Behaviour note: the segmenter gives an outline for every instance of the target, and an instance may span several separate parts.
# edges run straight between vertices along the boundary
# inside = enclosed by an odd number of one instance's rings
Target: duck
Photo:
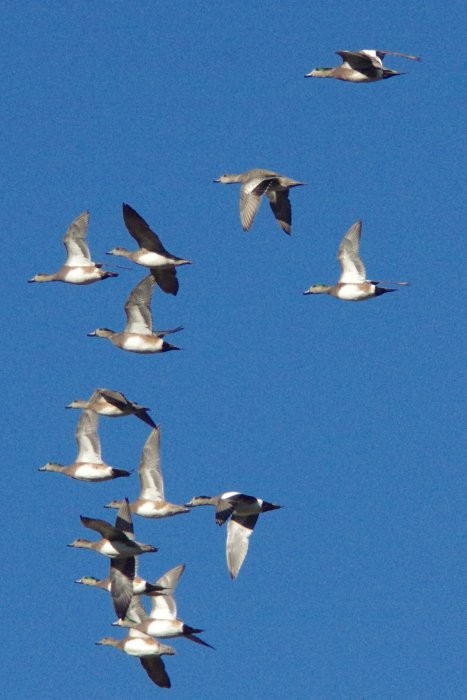
[[[94,550],[94,551],[112,559],[125,559],[135,557],[145,553],[153,553],[158,551],[158,548],[152,545],[140,543],[134,540],[132,528],[129,530],[127,525],[122,524],[121,518],[117,518],[117,522],[115,526],[103,520],[84,516],[80,516],[80,520],[84,526],[97,532],[101,535],[101,539],[97,541],[91,541],[83,539],[77,539],[68,545],[70,547]],[[126,506],[123,511],[125,514],[127,521],[131,521],[128,499],[125,499]]]
[[[314,284],[304,291],[304,295],[315,294],[326,294],[345,301],[362,301],[398,290],[378,286],[379,282],[366,280],[366,274],[365,267],[359,255],[359,249],[362,227],[362,221],[358,220],[346,232],[339,246],[337,258],[341,268],[341,275],[336,285]],[[407,286],[408,282],[392,282],[392,284]]]
[[[127,613],[134,591],[133,583],[136,571],[136,556],[132,556],[126,557],[113,557],[110,561],[110,592],[115,612],[119,617],[124,618]],[[115,529],[123,533],[130,541],[134,541],[134,531],[128,498],[125,498],[117,514],[115,524]]]
[[[127,318],[127,324],[122,332],[118,332],[105,328],[99,328],[87,334],[90,337],[99,337],[109,339],[111,343],[119,349],[142,354],[152,354],[181,349],[165,341],[164,336],[182,330],[181,326],[173,329],[161,331],[153,331],[152,324],[152,316],[150,305],[154,288],[157,284],[155,276],[151,273],[132,290],[125,304],[125,311]]]
[[[137,600],[132,601],[126,618],[115,623],[115,625],[129,627],[151,636],[160,638],[183,637],[201,645],[211,648],[214,647],[195,635],[204,630],[192,627],[177,618],[177,607],[174,596],[175,589],[185,569],[185,565],[181,564],[167,572],[157,580],[157,584],[165,588],[167,592],[163,594],[151,597],[151,609],[149,617]],[[135,605],[137,612],[135,616]]]
[[[139,498],[129,504],[131,512],[142,517],[153,518],[164,518],[190,512],[189,508],[167,502],[164,496],[164,485],[160,463],[160,426],[152,430],[144,446],[139,466],[138,473],[140,480],[141,488]],[[123,502],[119,500],[113,500],[104,507],[109,508],[119,508]]]
[[[65,263],[57,272],[50,274],[40,273],[35,275],[27,282],[52,282],[56,281],[79,285],[86,285],[112,277],[118,277],[117,273],[102,270],[102,264],[92,261],[89,248],[86,241],[87,232],[90,213],[86,210],[71,223],[66,232],[64,239],[67,256]]]
[[[420,57],[401,53],[371,49],[367,49],[356,51],[335,51],[342,59],[342,65],[331,68],[315,68],[304,77],[321,78],[335,78],[343,81],[357,83],[365,83],[374,82],[404,74],[383,66],[384,57],[387,55],[397,56],[416,61],[421,61]]]
[[[106,637],[95,643],[98,645],[115,647],[130,656],[139,657],[142,666],[152,681],[160,687],[171,688],[171,681],[165,669],[165,665],[161,658],[162,655],[173,655],[176,653],[174,648],[166,645],[135,629],[130,629],[128,634],[124,639],[120,640],[110,637]]]
[[[216,507],[215,518],[216,522],[220,527],[230,517],[227,530],[226,552],[227,566],[232,579],[236,578],[248,552],[249,540],[260,513],[281,508],[282,506],[268,502],[258,498],[234,491],[229,491],[216,496],[198,496],[193,498],[185,505],[190,508],[199,506],[210,505]]]
[[[133,580],[133,595],[146,595],[159,594],[166,589],[164,589],[156,584],[152,584],[138,575],[134,575]],[[102,580],[90,575],[87,575],[75,580],[75,583],[80,584],[110,593],[111,591],[111,581],[110,576]]]
[[[102,461],[100,440],[97,432],[98,424],[98,415],[91,410],[84,410],[80,418],[75,432],[75,436],[78,448],[78,453],[74,463],[68,466],[53,462],[49,462],[39,469],[39,471],[61,473],[73,479],[89,482],[99,482],[106,481],[121,477],[130,477],[130,471],[113,468]]]
[[[214,180],[213,182],[225,184],[240,183],[240,216],[242,227],[245,232],[250,230],[257,212],[263,195],[267,197],[274,215],[281,228],[286,234],[291,235],[292,221],[291,206],[289,198],[289,189],[293,187],[304,186],[305,183],[294,180],[275,172],[259,168],[249,170],[240,174],[225,174]]]
[[[89,576],[82,577],[75,582],[105,590],[110,593],[115,611],[119,618],[124,619],[130,605],[133,595],[145,593],[156,596],[167,589],[159,585],[150,584],[136,574],[137,559],[134,555],[126,558],[111,558],[110,563],[110,572],[108,578],[100,580]],[[125,498],[116,516],[115,528],[123,532],[130,540],[134,540],[134,531],[128,499]]]
[[[176,267],[191,264],[190,260],[174,256],[165,249],[156,233],[152,230],[144,219],[130,206],[123,203],[123,216],[124,222],[131,236],[135,239],[139,246],[137,251],[132,252],[122,247],[113,248],[108,254],[127,258],[139,265],[150,268],[159,286],[164,292],[174,295],[178,294],[179,284],[176,274]]]
[[[91,410],[100,415],[108,417],[121,417],[130,415],[134,415],[152,428],[157,428],[153,420],[148,414],[149,409],[127,399],[125,395],[121,392],[103,388],[98,388],[93,393],[88,401],[78,399],[73,401],[65,407],[69,409]]]

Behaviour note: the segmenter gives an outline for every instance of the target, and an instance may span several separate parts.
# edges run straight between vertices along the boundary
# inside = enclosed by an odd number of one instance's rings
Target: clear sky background
[[[7,698],[151,698],[159,694],[178,698],[466,698],[465,654],[465,251],[467,210],[465,192],[465,30],[465,2],[292,2],[242,2],[4,2],[2,24],[2,171],[4,260],[2,369],[4,537],[2,691]],[[115,517],[101,506],[113,498],[138,495],[138,475],[102,484],[81,483],[36,470],[49,460],[70,464],[75,458],[74,430],[80,413],[63,409],[74,398],[87,398],[99,386],[115,389],[147,407],[162,428],[162,463],[168,500],[183,502],[195,495],[238,490],[287,506],[260,518],[238,580],[231,582],[225,564],[225,530],[215,526],[213,508],[158,522],[135,518],[136,539],[160,546],[159,553],[141,558],[140,573],[151,581],[182,561],[187,568],[176,595],[182,619],[202,629],[215,651],[174,639],[177,655],[166,659],[172,690],[154,687],[136,659],[93,643],[115,631],[112,604],[103,593],[73,583],[84,574],[106,577],[109,565],[103,557],[64,546],[77,537],[93,536],[81,527],[79,516]],[[149,222],[170,251],[195,263],[179,270],[180,292],[175,299],[156,290],[152,304],[156,328],[185,325],[175,340],[184,350],[151,357],[125,353],[85,334],[99,326],[122,329],[127,294],[145,274],[142,268],[104,254],[115,245],[133,247],[120,215],[125,200]],[[408,279],[412,286],[361,305],[301,294],[311,283],[337,281],[336,249],[345,231],[358,217],[363,219],[362,255],[371,279]],[[213,177],[254,167],[269,168],[309,184],[292,191],[293,235],[284,236],[264,201],[249,234],[240,230],[237,187],[212,184]],[[35,272],[53,272],[64,262],[63,236],[69,223],[86,208],[91,212],[89,243],[94,257],[121,275],[88,287],[26,284]],[[338,65],[337,49],[377,48],[422,55],[421,64],[388,56],[386,65],[409,74],[376,84],[358,85],[302,77],[314,67]],[[131,418],[99,421],[104,461],[118,468],[136,469],[149,430],[142,422]]]

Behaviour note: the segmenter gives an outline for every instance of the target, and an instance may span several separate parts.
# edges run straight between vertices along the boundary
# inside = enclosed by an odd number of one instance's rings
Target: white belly
[[[152,639],[147,639],[135,637],[136,638],[130,638],[126,641],[125,646],[125,653],[131,656],[143,657],[144,656],[153,656],[157,650],[157,646]]]
[[[349,301],[359,301],[367,299],[374,295],[373,293],[374,289],[366,290],[362,290],[359,285],[353,284],[345,284],[340,286],[337,293],[337,297],[342,300]]]
[[[182,633],[182,623],[177,620],[171,620],[157,619],[150,622],[147,628],[147,633],[154,637],[166,638],[180,636]]]
[[[164,509],[162,502],[160,507],[158,507],[158,503],[153,501],[146,501],[138,505],[137,514],[144,517],[162,517]]]
[[[111,467],[104,464],[81,463],[77,468],[74,474],[74,478],[78,480],[89,481],[103,481],[111,478]]]
[[[109,417],[119,417],[125,414],[117,407],[107,403],[97,406],[97,412],[102,415]]]
[[[165,267],[171,264],[168,258],[165,256],[155,252],[149,252],[149,251],[142,254],[138,257],[138,264],[143,266],[152,268],[157,267]]]
[[[115,544],[109,541],[106,541],[100,550],[100,553],[111,558],[116,558],[130,556],[134,556],[135,552],[132,546],[128,546],[123,542],[116,542]]]
[[[163,340],[154,335],[143,336],[135,334],[128,334],[122,343],[121,348],[128,351],[140,353],[153,353],[160,352],[163,344]]]
[[[65,281],[69,283],[76,284],[89,284],[99,279],[100,279],[100,274],[98,269],[92,268],[88,270],[83,270],[83,268],[78,267],[74,268],[70,268],[66,273],[65,276]]]

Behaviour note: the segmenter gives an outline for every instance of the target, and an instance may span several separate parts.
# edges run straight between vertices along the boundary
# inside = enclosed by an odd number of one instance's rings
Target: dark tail
[[[123,477],[128,477],[130,476],[130,472],[124,470],[118,469],[112,469],[112,475],[114,478]]]
[[[145,423],[153,428],[157,428],[157,426],[154,422],[152,418],[148,415],[146,409],[145,409],[141,411],[138,411],[135,415]]]
[[[183,630],[184,636],[193,641],[201,645],[214,649],[214,647],[195,635],[194,633],[199,633],[203,631],[199,629],[193,628],[187,625],[183,625]]]
[[[262,512],[265,512],[271,510],[282,508],[283,506],[275,504],[270,503],[265,501],[263,501],[262,508]]]
[[[159,594],[163,595],[162,591],[163,592],[167,591],[168,589],[158,585],[147,582],[146,587],[145,594],[159,593]]]
[[[400,75],[403,75],[407,73],[404,73],[398,72],[391,69],[383,68],[383,79],[386,79]]]
[[[386,293],[398,291],[397,289],[391,289],[379,287],[376,287],[375,290],[375,296],[379,296],[384,294]]]

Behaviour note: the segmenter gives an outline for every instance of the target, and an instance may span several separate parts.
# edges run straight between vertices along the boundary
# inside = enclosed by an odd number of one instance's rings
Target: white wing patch
[[[362,222],[358,221],[352,225],[343,238],[338,250],[338,259],[342,271],[339,279],[339,283],[348,283],[359,284],[366,281],[366,273],[364,265],[359,255],[359,246],[361,234]]]
[[[98,415],[89,409],[82,412],[75,434],[78,447],[78,454],[76,460],[78,462],[84,462],[98,464],[102,464],[101,449],[99,438],[97,433],[98,419]]]

